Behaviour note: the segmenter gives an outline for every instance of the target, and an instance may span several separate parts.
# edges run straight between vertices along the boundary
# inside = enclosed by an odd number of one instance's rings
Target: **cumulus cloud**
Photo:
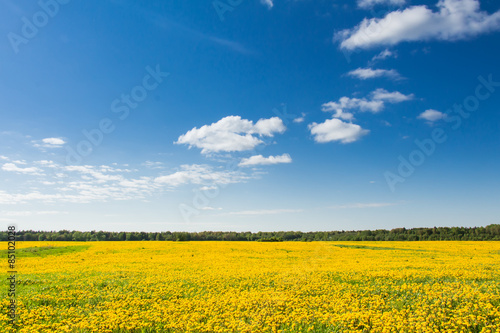
[[[219,152],[228,152],[252,150],[258,145],[264,143],[260,138],[264,136],[271,137],[277,133],[283,133],[286,129],[281,119],[277,117],[266,119],[261,119],[254,124],[252,121],[243,119],[239,116],[229,116],[209,125],[205,125],[200,128],[194,128],[179,137],[175,144],[186,144],[190,147],[202,148],[202,153]]]
[[[421,119],[423,119],[429,121],[429,122],[433,122],[446,118],[446,114],[437,110],[429,109],[422,113],[416,118]]]
[[[352,50],[360,48],[365,49],[385,45],[394,45],[403,42],[434,40],[451,41],[465,39],[500,29],[500,11],[490,14],[480,10],[479,0],[440,0],[437,4],[438,11],[433,11],[424,5],[410,7],[403,10],[397,10],[389,13],[383,18],[364,19],[359,25],[351,29],[344,30],[336,34],[336,39],[341,40],[341,48]]]
[[[313,123],[309,125],[310,132],[314,136],[314,140],[319,143],[323,143],[335,141],[339,141],[342,143],[349,143],[354,142],[358,140],[363,136],[369,133],[369,130],[362,129],[361,126],[355,124],[344,122],[339,119],[328,119],[322,123]]]
[[[386,77],[392,79],[397,80],[402,78],[399,73],[395,70],[393,69],[389,70],[385,69],[360,68],[359,68],[358,69],[348,72],[349,76],[364,80],[369,79],[382,77]]]
[[[265,157],[261,155],[255,155],[248,158],[243,158],[239,164],[239,166],[243,167],[247,166],[266,165],[270,165],[284,163],[289,163],[293,162],[289,154],[285,154],[281,155]]]
[[[358,7],[364,9],[370,9],[377,5],[378,5],[401,6],[405,4],[407,0],[358,0],[357,3]]]
[[[353,120],[353,114],[349,112],[345,112],[345,110],[352,110],[356,111],[377,113],[383,110],[386,102],[389,103],[394,104],[410,100],[414,98],[414,94],[405,95],[397,91],[393,92],[389,92],[386,90],[380,88],[370,93],[368,98],[359,98],[341,97],[337,102],[331,101],[322,105],[322,111],[327,112],[334,112],[332,117],[347,120]]]

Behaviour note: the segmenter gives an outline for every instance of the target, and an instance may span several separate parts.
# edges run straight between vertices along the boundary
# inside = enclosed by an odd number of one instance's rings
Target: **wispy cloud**
[[[174,21],[168,17],[146,9],[140,8],[139,10],[145,18],[160,29],[170,29],[174,28],[192,38],[210,42],[225,48],[231,51],[245,55],[255,54],[256,52],[250,49],[237,41],[233,41],[228,39],[211,35],[205,33]],[[125,6],[120,2],[116,2],[117,5]]]
[[[217,208],[216,208],[209,206],[204,206],[206,207],[202,207],[201,210],[210,211],[222,210],[223,209],[219,207]]]
[[[396,52],[390,51],[389,49],[385,49],[378,54],[372,57],[371,62],[373,63],[380,60],[384,60],[390,57],[398,58]]]
[[[406,1],[407,0],[358,0],[357,3],[359,8],[366,9],[370,9],[378,5],[399,6],[405,5]]]
[[[210,36],[205,36],[203,37],[207,39],[214,43],[227,48],[235,52],[240,53],[245,55],[249,55],[255,53],[255,52],[238,42],[218,37]]]
[[[378,208],[392,206],[398,205],[398,203],[352,203],[354,204],[338,205],[332,206],[329,208],[336,209],[357,209],[374,208]]]
[[[162,162],[147,161],[142,164],[143,165],[151,169],[164,169],[164,166]]]
[[[199,165],[195,164],[193,165],[182,165],[179,171],[158,177],[154,179],[154,183],[174,187],[188,184],[207,185],[226,184],[242,182],[252,178],[246,174],[239,171],[225,170],[217,170],[210,166],[206,165]]]
[[[24,188],[24,190],[12,191],[0,190],[0,204],[15,204],[33,202],[55,203],[62,202],[82,203],[130,200],[144,200],[156,193],[164,191],[169,191],[178,186],[190,184],[209,186],[242,182],[257,177],[253,174],[248,174],[241,171],[220,170],[207,165],[182,165],[179,170],[168,173],[162,170],[158,176],[144,176],[141,170],[133,170],[104,165],[99,166],[83,165],[62,165],[51,161],[43,160],[29,162],[27,166],[22,168],[13,163],[4,163],[0,171],[4,173],[1,177],[8,178],[10,173],[29,175],[30,178],[19,184],[19,188]]]
[[[16,217],[33,216],[54,215],[65,215],[70,213],[66,211],[4,211],[0,213],[4,216]]]
[[[389,78],[395,80],[399,80],[403,79],[401,75],[394,69],[389,70],[385,69],[360,68],[356,69],[351,71],[347,73],[347,75],[363,80],[378,78],[383,77]]]
[[[42,170],[36,167],[32,167],[22,168],[18,167],[16,164],[12,163],[6,163],[2,166],[2,170],[9,172],[13,172],[23,174],[37,175],[41,175],[42,174]]]
[[[286,163],[290,163],[293,161],[292,160],[289,154],[285,154],[281,155],[265,157],[261,155],[255,155],[248,158],[243,158],[239,164],[239,166],[240,166],[244,167],[262,165],[270,165]]]
[[[300,213],[304,211],[305,210],[299,209],[271,209],[269,210],[250,210],[238,211],[225,213],[222,215],[240,215],[244,216],[261,215],[268,215],[283,214],[296,213]]]

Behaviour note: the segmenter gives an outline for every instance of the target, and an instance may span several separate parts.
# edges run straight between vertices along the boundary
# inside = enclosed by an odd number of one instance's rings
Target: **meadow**
[[[500,242],[282,242],[276,243],[254,242],[175,242],[133,241],[127,242],[17,242],[17,328],[13,330],[7,318],[7,282],[1,291],[3,312],[0,316],[0,332],[348,332],[500,332]],[[7,281],[7,260],[5,255],[3,279]]]

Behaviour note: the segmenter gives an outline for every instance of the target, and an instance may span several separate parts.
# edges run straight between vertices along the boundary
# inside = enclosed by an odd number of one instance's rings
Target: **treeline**
[[[139,241],[143,240],[154,241],[260,241],[264,242],[287,241],[427,241],[450,240],[500,240],[500,224],[493,224],[485,227],[474,227],[470,228],[456,227],[412,228],[413,229],[399,228],[388,230],[339,231],[305,232],[288,231],[270,232],[214,232],[210,231],[198,232],[117,232],[93,231],[86,232],[65,230],[57,231],[37,231],[29,230],[16,232],[16,240],[21,241]],[[6,241],[8,236],[7,232],[0,232],[0,241]]]

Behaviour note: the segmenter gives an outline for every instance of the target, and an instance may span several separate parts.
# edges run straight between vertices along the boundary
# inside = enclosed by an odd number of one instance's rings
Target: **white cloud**
[[[239,166],[245,166],[266,165],[270,165],[284,163],[289,163],[293,162],[289,154],[284,154],[282,155],[265,157],[261,155],[255,155],[248,158],[243,158],[239,164]]]
[[[359,8],[366,9],[370,9],[377,5],[401,6],[405,4],[407,0],[358,0],[357,3]]]
[[[250,177],[240,172],[227,170],[218,171],[207,165],[199,165],[196,164],[192,165],[182,165],[179,171],[166,175],[155,178],[155,183],[175,187],[187,184],[200,184],[198,185],[207,184],[227,184],[241,182],[250,178]]]
[[[422,113],[416,118],[421,119],[422,119],[426,120],[430,122],[433,122],[446,118],[446,114],[436,110],[430,109],[428,109]]]
[[[337,209],[355,209],[372,208],[376,208],[392,206],[397,205],[396,203],[355,203],[353,204],[341,205],[333,206],[330,208]]]
[[[293,120],[294,123],[300,123],[304,122],[306,114],[307,113],[301,113],[301,117],[298,117],[294,119]]]
[[[354,118],[353,114],[348,112],[344,112],[344,110],[357,109],[361,111],[366,111],[377,112],[383,109],[383,101],[369,101],[363,98],[363,99],[345,97],[341,97],[338,102],[331,101],[322,105],[322,112],[329,112],[334,111],[333,117],[342,119],[347,120],[351,120]]]
[[[0,159],[3,160],[9,160],[9,158],[5,156],[1,155],[0,154]]]
[[[202,191],[205,191],[216,190],[220,187],[213,185],[211,186],[203,186],[199,189]]]
[[[271,215],[287,213],[300,213],[304,211],[301,209],[273,209],[271,210],[247,210],[245,211],[229,212],[222,215]]]
[[[46,202],[52,202],[56,199],[59,199],[63,197],[61,194],[43,194],[37,191],[26,193],[7,193],[6,191],[0,190],[0,204],[12,204],[10,205],[21,203],[25,203],[29,201],[38,200]]]
[[[74,172],[79,172],[83,174],[87,174],[95,179],[97,183],[103,183],[109,181],[122,181],[124,178],[120,175],[111,175],[103,173],[104,172],[109,171],[105,169],[98,170],[92,166],[85,165],[81,166],[67,166],[63,168],[67,171]],[[88,179],[93,179],[91,178],[85,178]]]
[[[196,184],[204,190],[213,190],[227,184],[245,182],[250,179],[258,178],[261,173],[255,172],[246,173],[240,170],[236,171],[204,165],[183,165],[176,171],[169,174],[161,174],[154,176],[144,176],[140,170],[136,169],[131,170],[105,165],[98,166],[86,165],[64,165],[44,160],[29,162],[27,166],[22,168],[13,163],[6,163],[1,166],[2,171],[13,172],[29,175],[43,175],[43,177],[32,178],[25,177],[24,181],[15,183],[18,190],[0,190],[0,204],[7,204],[12,205],[32,202],[53,203],[83,203],[131,200],[145,200],[155,194],[167,191],[184,184]],[[148,174],[153,171],[147,170]]]
[[[261,119],[254,124],[252,121],[243,119],[239,116],[229,116],[209,125],[205,125],[200,128],[193,128],[185,134],[181,135],[175,143],[178,144],[187,144],[191,147],[202,148],[202,153],[219,152],[227,152],[251,150],[260,144],[264,143],[259,137],[265,136],[271,137],[276,133],[283,133],[286,129],[281,119],[277,117],[266,119]]]
[[[143,163],[143,165],[149,168],[154,169],[163,169],[164,167],[162,162],[147,161]]]
[[[270,9],[274,6],[273,0],[261,0],[261,3],[265,5]]]
[[[373,100],[384,101],[395,104],[396,103],[398,103],[411,100],[414,98],[414,94],[405,95],[401,93],[396,91],[394,92],[389,92],[385,89],[379,88],[372,92],[371,96]]]
[[[389,92],[383,89],[378,89],[369,94],[370,99],[364,98],[357,98],[341,97],[338,102],[330,102],[322,104],[322,111],[327,112],[335,112],[332,117],[347,120],[353,120],[353,114],[343,110],[357,110],[363,112],[368,112],[377,113],[383,110],[385,106],[385,102],[391,103],[393,104],[408,101],[414,98],[414,94],[406,95],[399,92]]]
[[[63,139],[59,138],[44,138],[46,139],[42,139],[42,142],[48,145],[59,146],[64,145],[66,143]]]
[[[20,168],[12,163],[8,163],[1,168],[4,170],[27,174],[39,174],[43,172],[44,178],[35,181],[31,180],[25,182],[23,191],[16,193],[9,193],[5,191],[0,191],[0,204],[16,204],[37,201],[46,203],[59,202],[86,203],[95,201],[104,202],[111,200],[119,200],[142,199],[156,191],[161,189],[161,185],[155,183],[151,177],[140,177],[136,179],[125,176],[131,170],[114,168],[109,166],[65,166],[46,160],[29,163],[39,167]]]
[[[208,206],[204,206],[206,207],[202,207],[201,210],[211,211],[216,210],[221,210],[223,209],[219,207],[217,208],[212,207]]]
[[[3,210],[2,215],[7,216],[14,216],[18,217],[22,216],[26,216],[55,215],[64,215],[69,213],[66,211],[4,211]]]
[[[152,187],[151,183],[153,178],[149,177],[141,177],[138,179],[126,179],[120,180],[118,184],[123,187],[128,188],[142,189],[147,190],[151,188]]]
[[[2,170],[10,172],[14,172],[23,174],[40,175],[41,175],[42,170],[36,167],[19,168],[16,164],[12,163],[6,163],[2,166]]]
[[[277,117],[272,117],[274,118],[264,119],[260,119],[254,126],[253,133],[255,133],[262,136],[267,136],[271,137],[276,133],[282,133],[284,132],[286,128],[283,123],[281,119]]]
[[[341,40],[341,48],[352,50],[359,48],[365,49],[382,45],[394,45],[407,41],[418,41],[433,40],[452,41],[465,39],[500,29],[500,11],[490,14],[480,11],[480,4],[478,0],[441,0],[437,3],[438,11],[434,12],[425,5],[413,6],[406,9],[390,12],[383,18],[364,19],[359,25],[351,29],[344,30],[336,34],[336,38]]]
[[[63,139],[59,138],[45,138],[41,140],[33,140],[32,142],[34,147],[40,148],[44,150],[43,148],[61,148],[66,143]]]
[[[396,58],[397,56],[397,54],[387,49],[385,49],[378,54],[373,57],[371,61],[374,62],[378,60],[384,60],[389,57],[393,57]]]
[[[306,119],[303,117],[299,117],[292,120],[294,121],[292,122],[297,123],[301,123]]]
[[[348,74],[349,76],[358,78],[363,80],[381,77],[386,77],[388,78],[397,80],[402,78],[399,73],[395,70],[393,69],[389,70],[383,69],[361,68],[357,69],[349,72]]]
[[[46,167],[55,168],[56,166],[56,165],[53,161],[49,160],[42,160],[38,161],[35,161],[34,164],[40,165]]]
[[[312,135],[314,135],[314,140],[319,143],[323,143],[335,141],[339,141],[343,143],[349,143],[354,142],[358,140],[363,136],[369,133],[369,130],[362,129],[359,125],[344,122],[338,119],[328,119],[324,122],[319,124],[315,123],[308,125]]]

